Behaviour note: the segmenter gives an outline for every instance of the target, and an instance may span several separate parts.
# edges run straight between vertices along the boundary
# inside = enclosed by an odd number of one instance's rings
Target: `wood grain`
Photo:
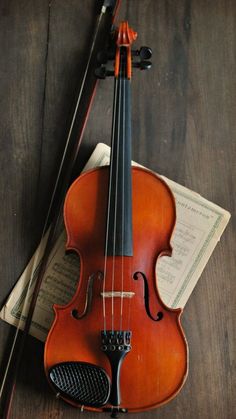
[[[235,140],[236,124],[236,80],[235,76],[236,56],[236,8],[234,0],[157,0],[123,0],[119,16],[127,20],[138,33],[137,45],[147,45],[153,47],[153,67],[149,73],[136,71],[132,82],[133,122],[133,158],[149,167],[194,190],[231,212],[232,218],[187,305],[182,319],[190,349],[190,366],[188,380],[177,398],[158,410],[128,416],[132,418],[195,419],[233,419],[236,415],[235,389],[236,385],[235,365],[236,317],[235,249],[236,223],[235,212],[236,144]],[[0,4],[0,45],[1,49],[0,72],[0,144],[1,148],[0,165],[1,232],[0,253],[0,302],[4,301],[31,254],[37,243],[65,140],[67,123],[73,98],[83,66],[94,17],[95,0],[54,0],[49,8],[48,0],[2,0]],[[83,416],[78,411],[54,398],[46,382],[43,370],[43,345],[30,337],[18,377],[11,418],[22,419],[26,417],[38,419],[71,419]],[[86,129],[78,166],[79,170],[98,141],[110,143],[112,100],[112,79],[99,83],[96,99]],[[1,348],[0,355],[0,375],[3,371],[12,337],[12,332],[9,326],[1,322],[0,327]],[[97,414],[85,413],[85,417],[92,419]]]

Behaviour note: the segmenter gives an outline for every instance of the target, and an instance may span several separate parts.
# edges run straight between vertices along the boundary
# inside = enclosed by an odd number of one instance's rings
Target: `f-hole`
[[[80,314],[78,310],[77,309],[73,309],[71,312],[72,316],[76,319],[79,320],[81,319],[90,311],[92,303],[92,298],[93,284],[95,279],[103,279],[103,273],[99,271],[95,273],[94,273],[89,277],[87,287],[86,294],[86,298],[85,302],[84,311]]]
[[[158,311],[157,314],[157,318],[153,317],[150,311],[149,302],[149,291],[148,282],[146,277],[144,273],[138,271],[134,273],[133,278],[134,280],[138,280],[140,276],[142,277],[144,284],[144,296],[145,306],[146,312],[150,319],[154,321],[161,321],[164,315],[162,311]]]

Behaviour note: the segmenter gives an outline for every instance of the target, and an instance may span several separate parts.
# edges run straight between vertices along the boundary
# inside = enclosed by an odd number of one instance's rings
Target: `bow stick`
[[[10,419],[11,405],[14,393],[17,375],[22,357],[27,337],[29,333],[31,323],[37,299],[47,265],[48,259],[54,243],[55,235],[65,196],[71,177],[83,136],[91,106],[95,95],[97,80],[94,74],[96,66],[98,53],[108,41],[112,26],[121,0],[104,0],[102,4],[96,23],[86,66],[83,75],[80,88],[66,141],[64,151],[52,195],[42,235],[43,237],[48,227],[50,220],[52,220],[43,256],[41,262],[24,327],[22,335],[19,332],[19,325],[22,319],[23,308],[16,332],[0,390],[0,398],[2,405],[3,414],[2,419]],[[27,299],[32,283],[32,277],[28,284]]]

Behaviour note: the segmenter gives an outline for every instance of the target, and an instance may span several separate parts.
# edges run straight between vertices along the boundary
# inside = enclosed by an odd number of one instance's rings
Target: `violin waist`
[[[136,167],[132,168],[132,212],[133,256],[106,255],[106,242],[109,172],[109,167],[101,167],[82,174],[72,185],[67,194],[64,210],[64,216],[67,233],[67,249],[76,251],[80,257],[81,267],[77,290],[71,302],[66,306],[55,306],[55,319],[47,339],[45,351],[45,367],[47,375],[53,366],[62,363],[77,362],[100,367],[111,378],[111,363],[102,349],[101,333],[105,330],[110,332],[129,331],[131,338],[130,349],[123,360],[120,370],[120,407],[132,411],[141,411],[156,407],[166,402],[175,396],[181,388],[187,376],[188,364],[188,350],[186,340],[180,322],[181,309],[170,309],[162,302],[157,287],[156,268],[157,258],[163,254],[172,255],[170,242],[175,223],[175,203],[172,193],[163,180],[148,170]],[[63,399],[76,406],[81,404],[63,394]],[[88,409],[102,411],[103,407],[84,406]]]

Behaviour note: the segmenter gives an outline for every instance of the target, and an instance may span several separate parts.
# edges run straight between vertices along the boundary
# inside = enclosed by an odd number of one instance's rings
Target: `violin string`
[[[115,121],[117,100],[118,84],[117,80],[115,77],[114,88],[114,100],[112,122],[112,129],[111,144],[110,167],[109,181],[108,192],[108,204],[107,215],[106,230],[105,245],[104,268],[103,292],[103,306],[104,328],[104,332],[106,332],[106,303],[105,294],[106,288],[107,266],[108,243],[109,231],[110,216],[111,208],[111,190],[112,182],[113,162],[115,134]]]
[[[129,257],[128,266],[129,269],[127,269],[128,273],[128,276],[129,280],[127,281],[128,287],[128,289],[131,293],[132,289],[132,282],[133,284],[132,277],[132,270],[133,256],[131,257]],[[131,310],[131,305],[133,301],[133,298],[129,298],[128,305],[127,327],[127,330],[130,330],[130,326]],[[131,158],[129,170],[130,170],[130,174],[131,180],[130,178],[131,186],[131,195],[132,193],[132,157],[130,156]],[[133,226],[133,221],[132,204],[131,205],[131,222]],[[132,140],[132,134],[131,132],[130,139],[130,143]],[[129,105],[131,110],[131,105],[129,100]],[[132,228],[132,235],[133,233],[133,227]],[[131,80],[129,80],[129,83],[131,83]],[[130,144],[130,148],[132,145],[133,144]],[[130,85],[128,87],[130,90]],[[131,198],[131,203],[133,202]],[[131,118],[131,115],[128,116]]]
[[[123,91],[123,108],[122,106],[123,111],[123,115],[122,121],[123,119],[123,123],[122,136],[123,134],[122,143],[122,148],[123,146],[122,153],[122,247],[121,266],[122,270],[121,271],[121,302],[120,323],[120,331],[122,331],[123,315],[123,309],[124,299],[123,295],[124,287],[124,225],[125,227],[124,218],[124,211],[125,207],[124,202],[125,196],[124,189],[125,185],[124,180],[124,175],[125,171],[124,170],[125,154],[124,149],[125,151],[126,133],[125,129],[126,123],[126,108],[125,85],[125,81],[126,80],[122,79]],[[123,66],[123,73],[124,71],[124,64]]]
[[[120,75],[118,77],[119,92],[118,99],[118,113],[117,122],[118,120],[117,127],[117,135],[116,158],[116,173],[115,192],[114,215],[113,241],[112,268],[112,305],[111,309],[112,321],[112,333],[114,330],[114,315],[115,317],[114,308],[114,291],[115,279],[115,275],[116,247],[117,224],[117,217],[118,195],[118,190],[119,168],[119,163],[120,141],[120,133],[121,111],[121,93],[122,85]]]

